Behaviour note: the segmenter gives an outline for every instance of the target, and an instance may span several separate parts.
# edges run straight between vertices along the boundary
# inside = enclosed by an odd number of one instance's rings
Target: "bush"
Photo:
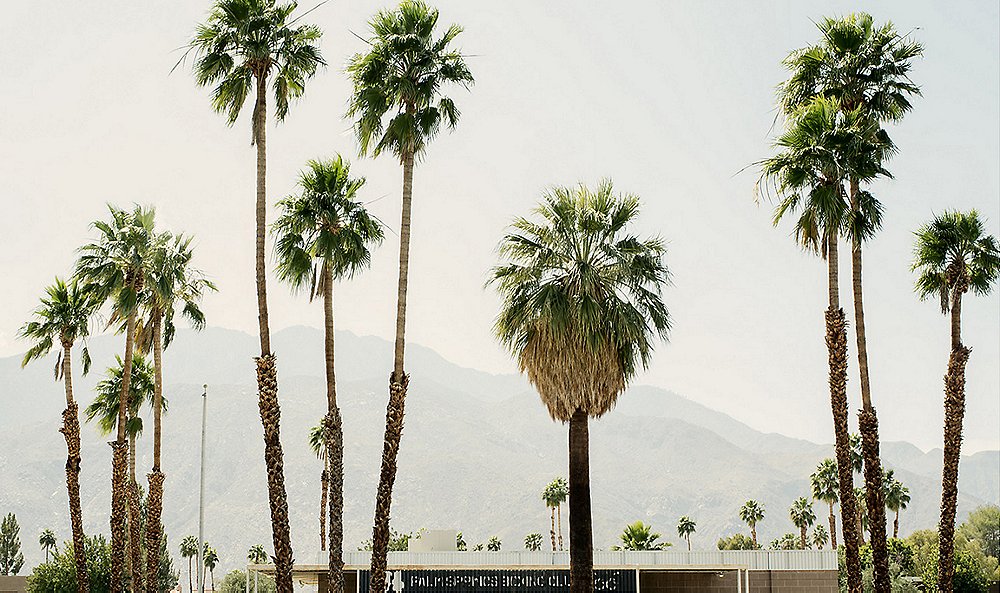
[[[246,575],[244,571],[238,570],[234,570],[225,575],[219,586],[219,593],[245,593],[246,579]],[[274,579],[265,574],[256,575],[258,579],[259,593],[275,593],[276,587]],[[251,579],[250,590],[253,592],[255,574],[251,573]]]
[[[56,550],[49,562],[36,566],[27,580],[27,593],[74,593],[78,592],[75,559],[72,542],[65,542],[62,550]],[[110,589],[110,545],[102,535],[86,538],[85,547],[91,593],[107,593]]]
[[[752,550],[760,548],[754,545],[751,537],[741,533],[737,533],[725,538],[720,538],[717,543],[717,548],[720,550]]]

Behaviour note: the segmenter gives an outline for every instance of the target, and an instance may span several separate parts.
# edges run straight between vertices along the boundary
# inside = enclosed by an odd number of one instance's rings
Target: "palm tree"
[[[190,534],[189,536],[185,537],[180,544],[179,549],[181,556],[188,559],[189,567],[189,592],[193,593],[193,576],[192,559],[198,555],[198,538]]]
[[[216,290],[215,285],[206,279],[201,271],[192,267],[193,251],[191,247],[192,237],[163,233],[152,250],[149,281],[143,293],[143,300],[148,317],[139,333],[139,345],[144,352],[152,351],[154,372],[153,391],[153,467],[147,477],[149,486],[147,500],[146,523],[146,550],[154,550],[159,548],[163,532],[161,517],[165,475],[161,470],[161,446],[162,440],[161,413],[164,409],[163,384],[163,351],[171,345],[175,332],[174,319],[178,314],[188,319],[195,331],[205,327],[205,318],[198,303],[206,291]],[[159,559],[156,554],[146,554],[146,593],[159,593],[158,586]]]
[[[893,530],[893,539],[898,539],[899,523],[899,511],[905,510],[911,499],[908,488],[895,478],[893,470],[888,470],[885,475],[885,502],[887,509],[894,513]]]
[[[542,541],[542,537],[540,533],[534,532],[526,535],[524,542],[525,549],[528,551],[537,552],[541,550]]]
[[[640,239],[630,231],[639,211],[639,199],[632,195],[615,195],[611,181],[603,180],[594,192],[583,186],[575,188],[556,187],[548,191],[535,211],[540,222],[518,217],[500,244],[500,255],[507,260],[492,270],[492,280],[504,300],[494,328],[498,338],[518,359],[519,366],[536,388],[552,419],[569,423],[569,521],[571,592],[593,591],[593,547],[589,468],[589,417],[599,417],[610,411],[636,372],[647,365],[657,336],[666,340],[670,325],[668,310],[660,298],[663,287],[669,283],[669,273],[663,261],[665,246],[659,238]]]
[[[792,74],[781,89],[783,106],[787,112],[809,102],[815,96],[838,98],[843,111],[857,111],[874,125],[869,137],[882,145],[874,161],[876,168],[867,172],[856,170],[849,175],[850,214],[846,228],[852,247],[852,281],[861,393],[863,405],[859,417],[859,425],[863,440],[866,492],[870,498],[866,504],[872,529],[872,543],[875,591],[888,593],[890,588],[888,554],[885,532],[885,509],[880,484],[882,473],[880,458],[877,415],[871,399],[863,301],[862,272],[862,245],[876,234],[881,225],[881,205],[859,187],[880,173],[881,165],[895,150],[886,133],[877,126],[882,121],[898,121],[911,109],[910,96],[920,94],[920,90],[909,78],[912,62],[924,52],[920,44],[898,33],[890,21],[878,27],[870,15],[861,12],[838,19],[826,18],[817,23],[822,40],[816,45],[793,52],[784,63]]]
[[[860,434],[856,433],[851,433],[849,437],[850,447],[850,462],[853,473],[861,474],[863,471],[864,463],[864,459],[862,451],[862,438]]]
[[[646,525],[640,520],[626,526],[620,535],[621,545],[612,549],[621,549],[633,551],[661,550],[670,545],[669,543],[656,541],[661,537],[661,534],[652,532],[651,525]]]
[[[57,544],[55,533],[50,529],[44,529],[39,536],[39,544],[45,555],[45,563],[48,563],[49,553],[55,551]]]
[[[117,426],[117,437],[112,447],[111,557],[110,593],[120,593],[123,587],[122,570],[125,565],[126,523],[126,507],[135,520],[138,516],[137,488],[127,486],[125,473],[128,448],[125,440],[126,434],[127,393],[130,387],[135,336],[141,295],[149,274],[150,255],[158,238],[154,230],[155,210],[135,205],[132,211],[125,211],[109,205],[111,221],[95,221],[92,226],[99,231],[98,240],[80,248],[75,274],[81,281],[86,283],[100,301],[110,301],[112,305],[111,323],[117,323],[124,319],[125,343]],[[138,562],[139,532],[134,529],[129,532],[131,551],[131,582],[137,591],[142,589],[142,572]]]
[[[679,519],[677,527],[678,535],[686,540],[688,549],[689,552],[691,549],[691,544],[690,537],[696,530],[696,523],[686,515]]]
[[[275,555],[275,579],[278,593],[291,593],[293,586],[291,574],[292,557],[279,425],[280,410],[277,397],[277,374],[270,342],[265,263],[266,213],[266,133],[268,84],[273,88],[276,118],[280,122],[287,116],[290,101],[303,96],[306,82],[324,62],[318,46],[321,30],[315,26],[297,23],[298,18],[291,18],[297,3],[278,4],[275,0],[216,0],[206,22],[198,27],[188,49],[196,54],[194,69],[198,86],[212,86],[212,105],[215,111],[225,114],[230,126],[236,122],[249,94],[254,93],[251,143],[256,146],[255,262],[256,288],[261,354],[256,361],[260,413],[264,430],[265,456]]]
[[[398,158],[403,168],[403,176],[394,360],[387,405],[385,438],[374,519],[371,576],[372,591],[385,589],[385,572],[390,534],[389,523],[392,490],[403,423],[405,400],[408,378],[404,369],[405,323],[411,224],[412,183],[415,158],[422,155],[443,124],[452,130],[457,126],[460,112],[452,99],[442,94],[444,87],[455,84],[468,88],[474,80],[460,52],[450,46],[463,29],[453,24],[437,39],[435,33],[439,13],[421,0],[403,0],[395,11],[380,11],[370,21],[373,36],[368,42],[370,47],[367,53],[354,55],[348,67],[354,86],[347,114],[354,119],[361,154],[377,156],[387,150]]]
[[[155,398],[155,372],[142,354],[134,354],[129,388],[130,398],[127,408],[126,431],[128,437],[129,499],[128,528],[130,536],[128,543],[130,574],[142,574],[141,533],[142,520],[141,498],[135,472],[137,453],[136,441],[143,431],[143,421],[139,414],[142,407],[148,406],[152,409]],[[85,410],[87,421],[98,420],[98,429],[103,436],[109,434],[117,428],[120,393],[124,372],[124,362],[118,357],[116,366],[108,369],[105,378],[95,386],[97,395],[94,400]],[[135,593],[141,591],[144,582],[138,579],[133,581]],[[168,402],[161,398],[161,412],[167,409]],[[160,544],[158,538],[155,543],[157,550]],[[152,584],[156,587],[155,572]],[[153,553],[157,566],[158,560]]]
[[[806,497],[800,497],[794,501],[789,511],[789,515],[794,525],[800,529],[800,542],[802,549],[808,548],[807,529],[815,522],[816,517],[813,511],[811,502]]]
[[[247,558],[249,562],[256,564],[262,564],[268,561],[268,556],[262,544],[257,544],[248,549]],[[258,593],[259,589],[259,571],[254,571],[254,593]]]
[[[556,532],[558,536],[558,547],[560,551],[564,550],[561,526],[561,505],[568,499],[569,493],[569,487],[566,479],[560,476],[554,479],[551,485],[553,499],[556,504],[557,527]]]
[[[66,399],[66,408],[63,412],[63,425],[61,429],[67,444],[66,476],[78,593],[89,593],[89,580],[85,549],[85,537],[83,529],[79,478],[81,458],[80,429],[78,406],[74,398],[72,379],[72,348],[78,339],[84,343],[81,353],[83,372],[88,373],[91,361],[86,342],[89,333],[89,320],[99,305],[93,294],[74,280],[68,283],[56,278],[55,283],[46,289],[46,296],[41,299],[41,304],[35,311],[32,319],[21,328],[20,336],[33,341],[22,361],[22,366],[47,354],[53,347],[57,340],[62,349],[57,357],[54,372],[56,380],[63,379]]]
[[[818,550],[822,550],[830,538],[826,530],[822,524],[817,524],[813,531],[812,542]]]
[[[945,382],[945,416],[941,514],[939,528],[939,590],[951,593],[954,570],[954,529],[958,487],[958,474],[965,407],[965,368],[971,350],[961,342],[961,316],[963,295],[971,289],[975,294],[983,296],[991,292],[1000,274],[1000,244],[994,236],[987,234],[984,221],[976,210],[967,212],[946,211],[917,230],[913,270],[919,274],[916,284],[916,291],[922,299],[939,296],[942,313],[951,315],[951,350]]]
[[[326,438],[324,434],[323,418],[319,424],[312,427],[309,434],[309,445],[314,454],[320,459],[323,465],[323,469],[321,473],[321,496],[319,520],[320,524],[320,541],[321,551],[326,551],[326,528],[327,524],[326,513],[329,490],[329,465],[326,453]]]
[[[369,266],[371,259],[370,246],[381,242],[383,235],[382,225],[357,199],[357,194],[365,182],[364,178],[351,178],[349,163],[338,155],[329,161],[310,161],[300,178],[301,195],[289,197],[278,203],[281,213],[274,226],[278,277],[297,290],[308,288],[310,300],[322,294],[324,309],[325,362],[327,397],[327,413],[324,420],[326,444],[323,450],[328,470],[330,497],[329,586],[334,593],[342,593],[344,588],[343,567],[343,426],[336,395],[333,298],[333,285],[335,281],[352,277]]]
[[[839,501],[838,472],[836,461],[831,458],[826,458],[818,465],[816,470],[810,477],[812,496],[815,500],[825,503],[829,506],[829,518],[830,530],[829,535],[832,548],[837,550],[836,533],[836,517],[833,506]]]
[[[755,549],[759,547],[757,540],[756,526],[758,522],[762,521],[765,515],[765,510],[763,506],[756,501],[751,499],[746,502],[740,509],[740,517],[750,528],[752,541]]]
[[[490,538],[487,544],[487,551],[497,552],[501,551],[502,543],[500,539],[496,535]]]
[[[762,180],[775,186],[781,199],[774,212],[773,222],[776,226],[786,216],[796,213],[798,217],[794,223],[794,238],[802,248],[822,255],[828,263],[828,305],[825,315],[829,370],[829,382],[840,493],[849,493],[841,498],[841,510],[845,544],[845,560],[849,592],[858,593],[861,587],[861,566],[856,532],[856,504],[851,495],[853,487],[846,387],[847,375],[847,345],[846,318],[840,305],[839,286],[839,237],[848,217],[850,206],[846,199],[843,182],[857,171],[869,176],[871,155],[877,152],[866,140],[874,135],[871,122],[863,118],[860,111],[844,112],[838,99],[817,97],[790,115],[788,128],[775,142],[780,154],[762,161]]]
[[[216,550],[206,542],[204,548],[204,554],[203,558],[204,566],[210,571],[210,580],[213,592],[215,591],[214,578],[214,569],[217,565],[219,560]]]
[[[554,481],[546,485],[542,492],[541,497],[547,507],[550,511],[550,531],[552,551],[557,551],[556,524],[556,519],[555,517],[556,509],[559,505],[558,497],[554,487]]]

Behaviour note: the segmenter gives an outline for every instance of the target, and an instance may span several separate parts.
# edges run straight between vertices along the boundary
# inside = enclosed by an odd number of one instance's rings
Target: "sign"
[[[568,593],[570,589],[570,574],[568,570],[453,570],[405,570],[387,571],[387,593]],[[636,574],[634,570],[594,570],[595,592],[637,593]],[[370,571],[359,571],[359,593],[369,593]]]

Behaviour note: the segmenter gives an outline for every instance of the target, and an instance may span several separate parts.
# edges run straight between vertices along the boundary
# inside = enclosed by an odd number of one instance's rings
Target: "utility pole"
[[[204,537],[204,514],[205,480],[206,438],[207,398],[207,383],[203,387],[203,406],[201,440],[200,494],[199,499],[199,518],[198,541],[198,589],[199,593],[205,593],[205,589],[204,570],[205,572],[204,559],[205,546]]]

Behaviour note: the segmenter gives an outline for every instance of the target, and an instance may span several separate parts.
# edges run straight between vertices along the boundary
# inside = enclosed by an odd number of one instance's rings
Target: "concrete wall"
[[[642,571],[640,575],[640,593],[733,593],[737,591],[737,577],[735,571],[724,572],[721,577],[716,572],[652,572]],[[833,571],[750,571],[750,593],[838,593],[837,573]]]
[[[26,576],[0,576],[0,593],[23,593],[26,589]]]

